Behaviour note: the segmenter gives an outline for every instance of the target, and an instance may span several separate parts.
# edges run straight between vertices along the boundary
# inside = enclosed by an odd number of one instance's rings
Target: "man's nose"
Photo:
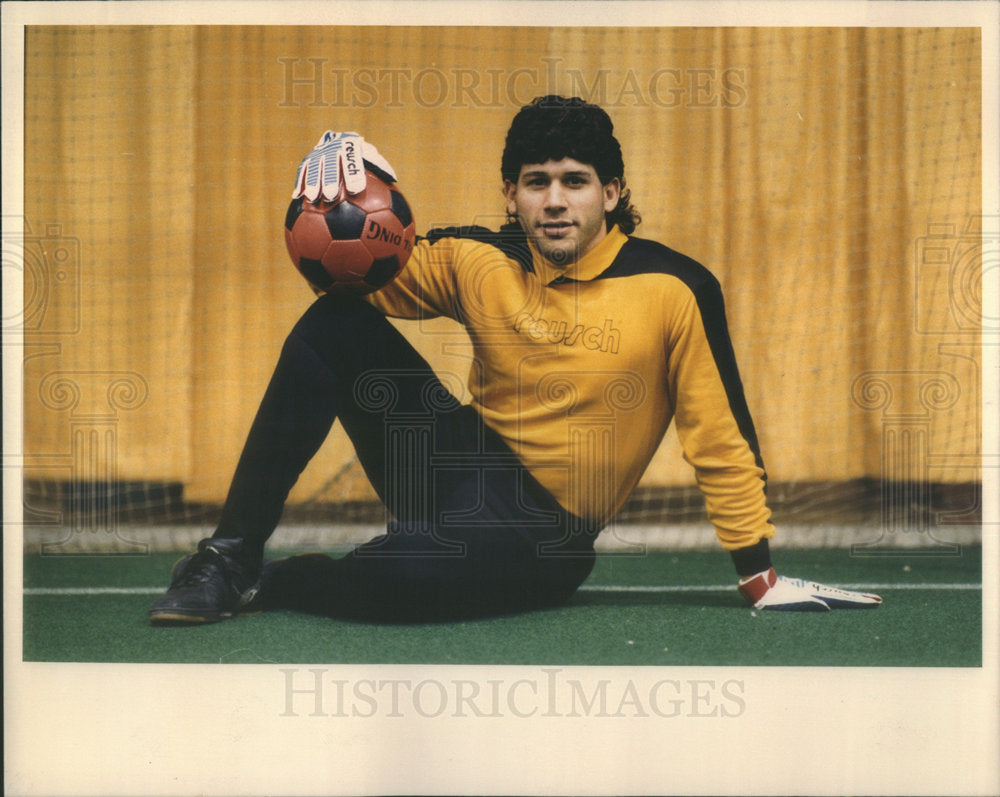
[[[559,210],[566,207],[566,203],[565,188],[557,181],[553,181],[549,186],[545,195],[545,208],[548,210]]]

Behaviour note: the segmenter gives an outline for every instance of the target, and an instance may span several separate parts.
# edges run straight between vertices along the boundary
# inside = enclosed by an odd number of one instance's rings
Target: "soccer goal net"
[[[421,234],[432,226],[504,222],[499,163],[507,125],[518,108],[540,94],[573,94],[606,107],[623,146],[627,184],[643,220],[635,235],[658,240],[706,265],[723,283],[732,338],[766,466],[774,522],[820,541],[826,527],[853,526],[874,546],[949,541],[951,531],[981,521],[982,335],[997,335],[997,321],[981,312],[983,279],[997,274],[999,221],[982,212],[981,40],[976,28],[221,27],[33,26],[26,30],[24,70],[24,216],[4,223],[4,264],[23,271],[24,312],[4,320],[4,338],[23,342],[23,521],[46,550],[144,550],[152,529],[167,528],[179,547],[214,524],[242,445],[286,334],[314,296],[285,252],[282,227],[296,167],[324,130],[358,130],[394,165]],[[340,527],[383,522],[384,514],[339,424],[292,491],[283,523],[315,528],[320,541]],[[675,435],[669,431],[615,526],[687,530],[697,542],[714,544],[701,496]],[[456,323],[440,319],[399,323],[404,333],[463,398],[472,346]]]

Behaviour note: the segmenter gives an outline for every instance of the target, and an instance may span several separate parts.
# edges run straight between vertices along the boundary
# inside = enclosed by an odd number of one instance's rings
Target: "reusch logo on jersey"
[[[612,319],[605,319],[603,325],[586,327],[580,323],[570,328],[566,321],[554,321],[543,319],[537,319],[525,312],[520,314],[515,320],[513,330],[531,339],[570,346],[580,345],[588,349],[617,354],[619,350],[621,331],[615,327]]]

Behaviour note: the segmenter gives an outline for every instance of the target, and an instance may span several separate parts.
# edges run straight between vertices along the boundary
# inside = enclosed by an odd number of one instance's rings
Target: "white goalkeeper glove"
[[[366,185],[365,168],[369,169],[388,183],[396,182],[397,178],[391,166],[378,152],[374,146],[368,143],[358,133],[326,131],[313,149],[299,164],[292,199],[302,196],[314,203],[320,196],[327,201],[334,201],[341,193],[340,183],[342,179],[347,194],[354,195],[364,192]]]
[[[826,611],[836,608],[874,608],[881,604],[881,598],[876,595],[845,590],[817,583],[777,575],[773,567],[757,574],[739,579],[738,589],[745,599],[756,609],[795,611]]]

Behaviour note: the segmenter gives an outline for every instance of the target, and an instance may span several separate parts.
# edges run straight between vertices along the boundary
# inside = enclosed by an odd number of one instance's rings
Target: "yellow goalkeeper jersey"
[[[686,459],[692,465],[712,523],[724,549],[745,548],[774,533],[765,499],[765,473],[730,341],[719,283],[702,265],[658,243],[622,234],[616,226],[575,265],[560,271],[536,253],[516,224],[495,232],[476,227],[434,231],[416,244],[411,258],[395,282],[365,298],[382,312],[400,318],[450,317],[463,325],[471,338],[474,358],[468,381],[472,405],[566,510],[602,526],[618,511],[640,479],[672,419]]]

